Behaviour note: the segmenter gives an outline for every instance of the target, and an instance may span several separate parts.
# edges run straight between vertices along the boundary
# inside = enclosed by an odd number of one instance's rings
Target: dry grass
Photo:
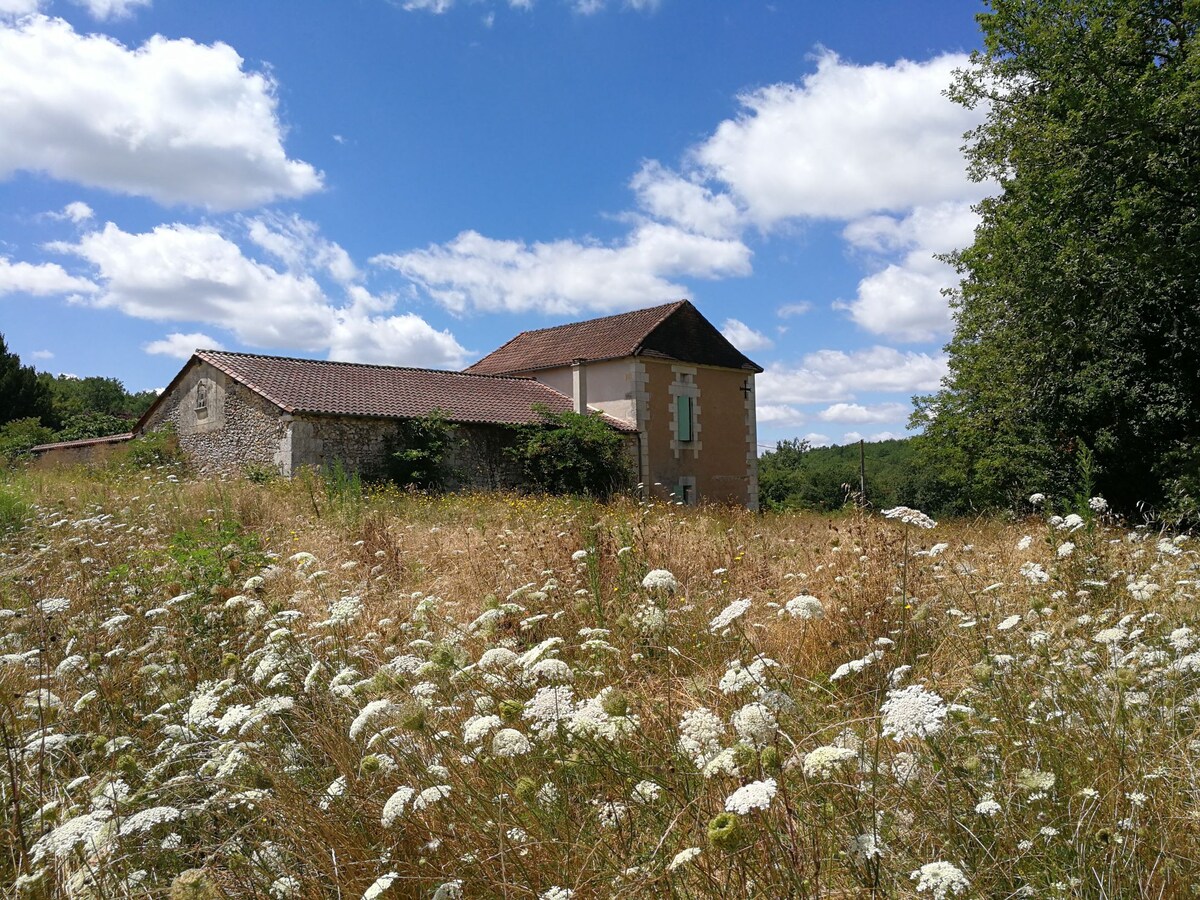
[[[1197,890],[1199,654],[1198,559],[1192,545],[1090,519],[1074,532],[1048,523],[953,522],[922,531],[872,513],[826,518],[517,497],[366,494],[354,482],[194,480],[158,472],[8,472],[0,590],[0,735],[5,743],[0,881],[30,897],[567,897],[625,897],[1184,896]],[[684,716],[702,708],[714,714],[711,746],[687,745]],[[553,678],[568,678],[553,724],[535,727]],[[735,790],[753,784],[765,808],[724,815]],[[883,705],[905,687],[927,706],[886,718]],[[518,755],[497,754],[493,735],[509,727],[527,738]],[[821,618],[792,617],[785,605],[800,594],[819,599]],[[388,811],[384,806],[404,786],[431,801]],[[677,590],[643,588],[650,569],[673,572]],[[739,597],[750,607],[723,629],[709,623]],[[829,747],[835,759],[823,773],[808,754]],[[959,876],[926,869],[947,862]]]

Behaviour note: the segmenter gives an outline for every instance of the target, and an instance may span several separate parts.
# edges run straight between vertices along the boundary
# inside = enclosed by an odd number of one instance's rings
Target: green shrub
[[[456,473],[448,464],[448,459],[458,442],[452,425],[441,411],[435,410],[428,415],[400,421],[386,444],[383,475],[398,486],[430,490],[443,489],[454,480]]]
[[[591,496],[605,499],[633,484],[632,466],[622,436],[605,423],[599,413],[580,414],[572,412],[555,413],[535,406],[545,424],[517,427],[518,439],[508,451],[521,465],[529,487],[540,491]]]

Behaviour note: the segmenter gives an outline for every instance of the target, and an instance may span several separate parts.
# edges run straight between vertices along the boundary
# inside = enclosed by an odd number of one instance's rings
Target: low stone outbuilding
[[[171,424],[192,462],[203,471],[261,466],[288,475],[303,467],[343,466],[347,471],[371,475],[380,469],[399,421],[439,412],[459,431],[457,458],[449,461],[461,478],[459,486],[501,488],[517,486],[520,477],[503,450],[514,439],[510,426],[542,422],[538,409],[598,413],[611,428],[627,436],[630,457],[645,496],[670,497],[685,503],[712,501],[757,507],[757,442],[754,377],[763,369],[740,352],[687,300],[626,313],[524,332],[462,372],[322,361],[198,349],[133,429],[135,435]],[[47,445],[34,450],[51,454],[87,452],[67,445]]]
[[[541,423],[540,408],[555,413],[572,410],[569,397],[530,379],[201,350],[197,351],[140,421],[137,432],[172,426],[184,451],[199,469],[215,470],[260,465],[288,476],[303,466],[324,467],[338,462],[349,472],[372,474],[379,472],[398,421],[439,413],[454,425],[460,439],[449,467],[459,475],[459,486],[498,488],[516,486],[519,476],[502,450],[512,441],[511,425]],[[632,436],[634,428],[605,416],[612,428]]]

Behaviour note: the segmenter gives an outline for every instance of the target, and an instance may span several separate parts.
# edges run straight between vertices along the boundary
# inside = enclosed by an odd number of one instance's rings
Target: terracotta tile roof
[[[467,369],[470,373],[495,374],[525,373],[569,365],[578,358],[591,362],[634,356],[644,356],[760,372],[761,368],[742,354],[686,299],[641,310],[548,328],[523,332]]]
[[[111,443],[117,443],[131,440],[135,435],[131,432],[114,435],[50,443],[38,445],[31,448],[30,452],[37,453],[46,451],[90,446]]]
[[[554,413],[572,410],[572,399],[531,379],[421,369],[302,359],[198,349],[192,358],[207,362],[289,413],[387,418],[404,418],[424,415],[440,410],[451,421],[467,423],[530,424],[541,421],[533,405],[543,405]],[[633,427],[605,415],[604,420],[619,431],[634,431]]]

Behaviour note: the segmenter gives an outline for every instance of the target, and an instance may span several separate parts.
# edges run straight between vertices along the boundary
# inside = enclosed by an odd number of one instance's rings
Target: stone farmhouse
[[[512,438],[508,426],[540,423],[539,409],[597,413],[626,440],[644,495],[757,506],[757,451],[754,376],[763,370],[740,352],[687,300],[641,310],[522,333],[462,372],[332,362],[198,349],[129,434],[39,447],[35,452],[64,459],[85,457],[93,450],[169,424],[174,428],[183,449],[202,471],[256,465],[289,475],[304,466],[322,467],[339,462],[349,471],[369,474],[379,468],[399,420],[441,412],[461,437],[452,466],[460,475],[459,487],[494,489],[515,486],[518,476],[502,449]]]

